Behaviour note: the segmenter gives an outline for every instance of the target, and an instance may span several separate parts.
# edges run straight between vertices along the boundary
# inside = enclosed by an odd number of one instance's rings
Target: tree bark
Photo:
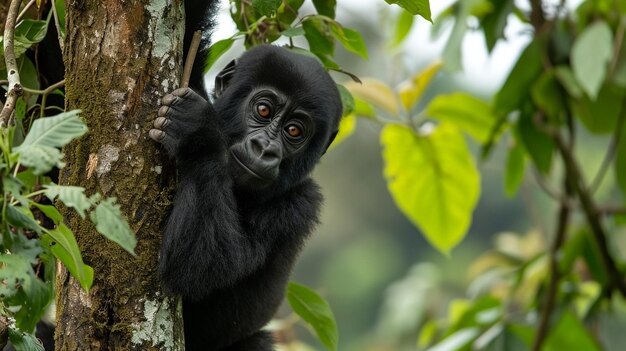
[[[182,69],[182,52],[184,28],[183,0],[66,0],[67,34],[64,47],[67,110],[81,109],[90,131],[88,135],[64,149],[67,164],[60,174],[60,183],[83,186],[91,194],[98,192],[106,196],[115,196],[137,237],[136,258],[96,232],[93,226],[70,212],[65,213],[69,225],[74,231],[85,261],[95,269],[94,287],[87,293],[83,291],[76,280],[60,267],[57,276],[57,313],[56,350],[184,350],[181,302],[179,298],[165,295],[161,292],[156,270],[161,239],[161,228],[170,204],[174,180],[173,168],[164,155],[147,136],[161,96],[178,87]]]

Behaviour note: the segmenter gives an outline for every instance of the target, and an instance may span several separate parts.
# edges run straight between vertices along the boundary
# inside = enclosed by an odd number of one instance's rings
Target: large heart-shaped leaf
[[[385,164],[384,174],[391,194],[399,208],[414,224],[422,230],[427,240],[441,252],[447,253],[464,238],[470,225],[473,211],[479,198],[480,188],[480,177],[461,132],[450,123],[442,123],[433,131],[418,135],[409,128],[401,125],[388,124],[382,131],[381,142],[384,148],[383,157]]]

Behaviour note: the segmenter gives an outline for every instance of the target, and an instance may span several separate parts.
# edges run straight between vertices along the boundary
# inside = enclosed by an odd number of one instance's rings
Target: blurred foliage
[[[600,322],[623,310],[626,287],[623,258],[613,243],[624,224],[626,180],[626,148],[623,137],[626,117],[626,4],[617,0],[590,0],[581,2],[574,10],[562,3],[531,1],[530,7],[521,7],[512,0],[456,0],[434,20],[433,32],[440,32],[444,23],[453,22],[439,63],[435,63],[395,87],[366,76],[343,84],[342,93],[346,117],[341,136],[348,136],[355,130],[354,117],[379,127],[384,171],[390,194],[401,211],[437,250],[447,255],[467,235],[480,194],[480,172],[476,165],[503,149],[509,156],[502,159],[502,189],[509,196],[516,196],[527,175],[534,175],[536,187],[555,203],[554,229],[537,228],[524,235],[505,233],[498,236],[495,247],[476,258],[466,271],[470,279],[465,298],[446,297],[442,270],[426,263],[416,265],[406,277],[389,287],[377,330],[388,339],[369,338],[378,349],[471,350],[590,350],[613,349]],[[443,94],[423,103],[422,98],[434,78],[462,70],[462,42],[469,31],[482,31],[489,53],[504,38],[508,22],[513,16],[525,24],[528,42],[505,81],[491,101],[461,91]],[[348,46],[332,30],[333,24],[317,15],[303,16],[302,31],[288,31],[306,37],[309,48],[330,70],[345,71],[327,58],[333,54],[334,40],[341,42],[347,50],[366,58],[366,54]],[[400,49],[416,22],[408,11],[399,11],[390,31],[390,48]],[[596,173],[585,167],[585,147],[578,142],[592,138],[609,138]],[[258,38],[247,36],[245,45],[253,45]],[[270,43],[278,35],[264,37]],[[346,98],[344,88],[353,96]],[[598,188],[611,190],[597,193]]]
[[[406,278],[389,288],[379,328],[395,338],[378,342],[383,349],[466,350],[590,350],[615,349],[612,342],[598,321],[621,311],[626,293],[623,256],[613,248],[625,211],[624,191],[625,163],[624,130],[626,126],[626,54],[625,50],[626,6],[620,1],[584,1],[573,11],[562,5],[547,5],[535,0],[529,9],[518,8],[512,0],[461,0],[454,3],[435,20],[435,26],[444,21],[455,21],[442,55],[443,73],[436,63],[394,89],[380,81],[362,78],[363,84],[347,83],[348,90],[367,107],[362,119],[380,124],[386,177],[391,195],[402,212],[416,225],[435,248],[446,255],[467,233],[479,192],[478,170],[473,166],[475,159],[486,160],[498,148],[508,148],[508,157],[504,162],[504,189],[509,196],[515,196],[529,168],[538,187],[557,204],[554,232],[532,231],[523,236],[511,233],[500,234],[494,249],[479,256],[468,268],[469,284],[466,298],[450,300],[447,312],[440,310],[440,302],[424,305],[422,301],[434,301],[443,289],[441,272],[426,264],[418,264]],[[461,43],[471,22],[484,34],[489,52],[503,37],[507,19],[514,15],[527,24],[530,40],[492,101],[488,101],[460,92],[441,95],[421,105],[418,100],[434,76],[461,70]],[[600,138],[609,137],[601,164],[590,180],[578,142],[580,138]],[[405,37],[411,22],[399,14],[392,38],[393,47]],[[482,150],[475,157],[460,133],[464,133],[470,143],[480,145]],[[598,196],[595,191],[601,186],[612,189],[609,196]],[[403,296],[395,290],[408,284]],[[403,338],[412,333],[416,336],[411,342]],[[606,176],[612,167],[614,176]]]

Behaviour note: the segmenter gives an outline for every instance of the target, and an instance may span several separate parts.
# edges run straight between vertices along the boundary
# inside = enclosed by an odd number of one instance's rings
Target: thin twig
[[[43,90],[34,89],[26,87],[27,86],[22,86],[23,91],[28,93],[30,94],[43,95],[47,95],[51,93],[55,90],[64,86],[65,82],[66,81],[62,80],[52,85]]]
[[[52,9],[55,25],[57,31],[57,35],[61,52],[63,52],[64,44],[63,38],[61,33],[61,29],[58,15],[56,7],[56,0],[52,0]]]
[[[541,350],[542,345],[548,333],[551,315],[555,304],[561,273],[559,270],[559,252],[565,240],[567,225],[569,218],[570,208],[566,201],[562,201],[559,208],[558,221],[555,236],[552,243],[549,256],[550,262],[550,279],[548,289],[545,295],[543,303],[541,307],[541,313],[540,322],[536,334],[533,346],[533,351],[537,351]],[[569,184],[569,175],[567,172],[563,184],[564,192],[569,195],[571,194],[571,187]]]
[[[26,13],[30,7],[34,4],[35,4],[36,0],[31,0],[23,9],[18,16],[16,20],[16,23],[19,23],[20,21]]]
[[[612,162],[615,156],[620,141],[624,123],[626,119],[626,100],[622,103],[621,112],[619,118],[616,124],[616,128],[608,149],[601,166],[598,172],[592,182],[589,189],[590,193],[593,194],[598,189]]]
[[[56,83],[46,88],[42,93],[42,97],[40,109],[40,117],[44,117],[48,95],[54,91],[55,90],[64,86],[65,82],[64,80],[61,81]]]
[[[193,36],[187,55],[184,67],[181,85],[181,87],[188,87],[189,85],[191,75],[195,59],[202,37],[201,31],[196,31]]]
[[[576,208],[576,203],[574,199],[563,194],[561,194],[550,185],[543,175],[542,176],[536,168],[532,168],[532,173],[537,183],[544,193],[557,202],[566,204],[570,208]]]
[[[14,35],[16,20],[21,2],[21,0],[12,0],[9,9],[6,20],[4,34],[4,48],[6,69],[8,73],[9,88],[4,106],[0,114],[0,128],[6,127],[9,123],[11,116],[14,111],[17,99],[22,93],[19,74],[17,67],[16,59],[14,49]]]

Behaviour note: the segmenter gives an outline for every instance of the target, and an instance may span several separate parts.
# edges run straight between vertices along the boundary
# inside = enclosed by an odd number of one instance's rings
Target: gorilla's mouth
[[[270,183],[274,181],[274,178],[270,178],[266,177],[260,175],[249,167],[242,161],[239,158],[234,150],[230,150],[231,155],[238,164],[248,173],[254,177],[264,182]]]

